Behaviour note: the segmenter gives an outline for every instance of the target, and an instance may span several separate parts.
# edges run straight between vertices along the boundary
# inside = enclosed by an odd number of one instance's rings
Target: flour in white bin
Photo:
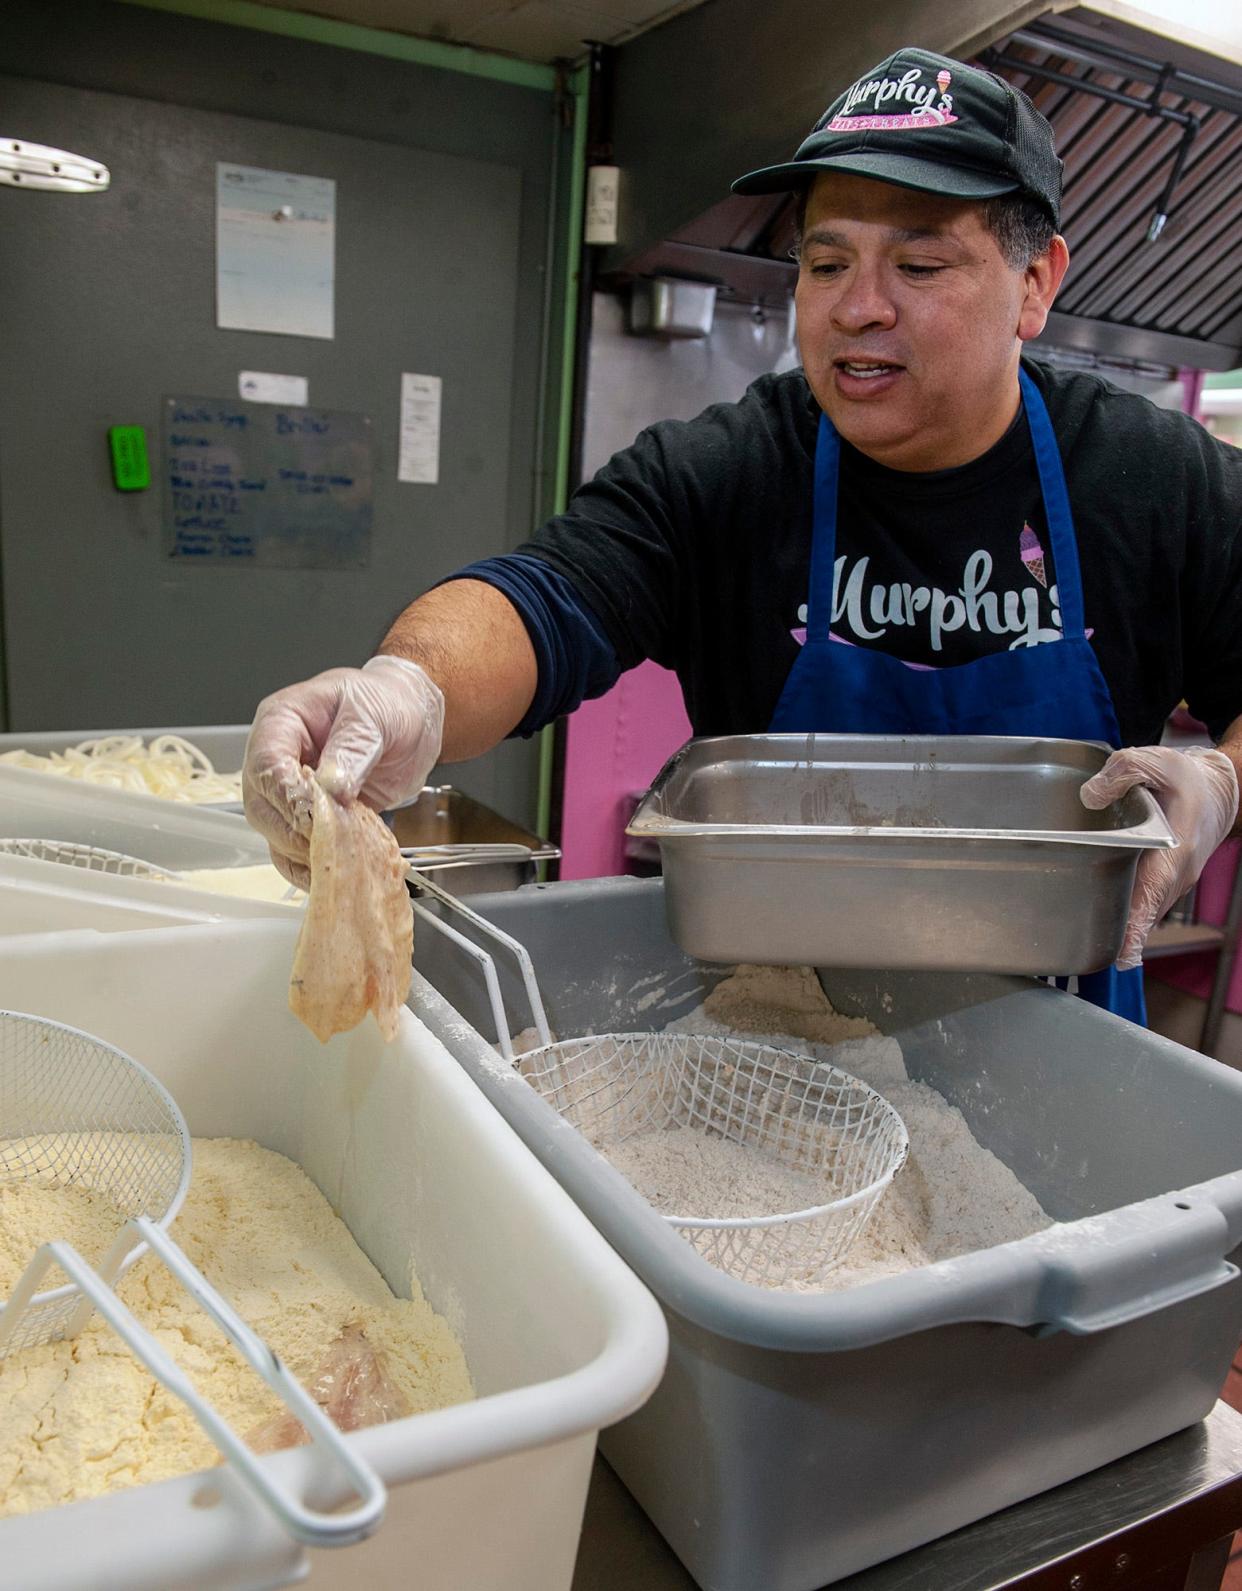
[[[1026,1236],[1052,1225],[1051,1220],[1007,1166],[977,1142],[961,1113],[934,1088],[910,1080],[897,1042],[882,1036],[868,1021],[835,1012],[810,969],[743,966],[718,986],[701,1007],[670,1025],[667,1031],[715,1035],[745,1035],[828,1062],[868,1083],[892,1103],[907,1126],[911,1155],[844,1262],[817,1282],[791,1284],[792,1291],[835,1291]],[[675,1212],[726,1216],[749,1198],[770,1203],[781,1191],[772,1187],[772,1177],[789,1177],[787,1210],[805,1209],[805,1174],[768,1162],[759,1181],[746,1159],[754,1153],[716,1139],[720,1151],[704,1164],[695,1210]],[[671,1149],[681,1133],[642,1135],[643,1147],[599,1146],[629,1177],[656,1208],[670,1208],[661,1177],[676,1173],[670,1164],[662,1174],[658,1139],[668,1137]]]

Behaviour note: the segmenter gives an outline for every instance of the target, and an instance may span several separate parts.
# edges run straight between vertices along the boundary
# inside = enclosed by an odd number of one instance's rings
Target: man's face
[[[1037,266],[1025,272],[1009,266],[984,222],[983,204],[914,191],[847,173],[820,173],[808,196],[796,296],[798,339],[805,373],[818,403],[844,438],[876,461],[894,469],[922,471],[951,467],[976,458],[1004,434],[1018,409],[1017,363],[1021,339],[1038,334],[1047,312]]]

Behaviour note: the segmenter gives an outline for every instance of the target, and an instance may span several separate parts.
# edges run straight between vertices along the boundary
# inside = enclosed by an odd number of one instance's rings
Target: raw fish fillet
[[[376,813],[359,801],[344,806],[313,781],[314,803],[310,847],[311,887],[294,957],[289,996],[290,1010],[322,1041],[355,1027],[371,1009],[384,1038],[391,1043],[398,1031],[398,1014],[411,984],[412,914],[398,842]]]
[[[390,1378],[382,1352],[371,1345],[360,1322],[350,1322],[330,1346],[308,1390],[340,1431],[346,1432],[403,1417],[411,1412],[407,1399]],[[254,1452],[264,1453],[307,1444],[310,1439],[305,1427],[292,1413],[285,1409],[248,1433],[245,1440]]]

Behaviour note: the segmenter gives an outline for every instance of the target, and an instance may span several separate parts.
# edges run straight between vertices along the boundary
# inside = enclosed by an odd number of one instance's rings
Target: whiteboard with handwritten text
[[[369,562],[374,476],[371,420],[359,414],[211,398],[173,397],[166,399],[164,419],[165,550],[174,559],[213,565],[248,563],[258,567],[301,569],[358,569]]]

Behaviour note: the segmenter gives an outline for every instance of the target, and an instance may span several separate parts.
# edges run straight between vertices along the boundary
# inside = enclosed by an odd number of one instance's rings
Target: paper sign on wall
[[[309,378],[262,372],[240,371],[239,376],[239,396],[251,402],[277,403],[287,405],[307,405],[309,401]]]
[[[335,182],[330,179],[217,163],[217,325],[222,328],[327,338],[334,337],[334,270]]]
[[[402,482],[436,484],[438,480],[442,379],[435,376],[402,373],[398,479]]]

